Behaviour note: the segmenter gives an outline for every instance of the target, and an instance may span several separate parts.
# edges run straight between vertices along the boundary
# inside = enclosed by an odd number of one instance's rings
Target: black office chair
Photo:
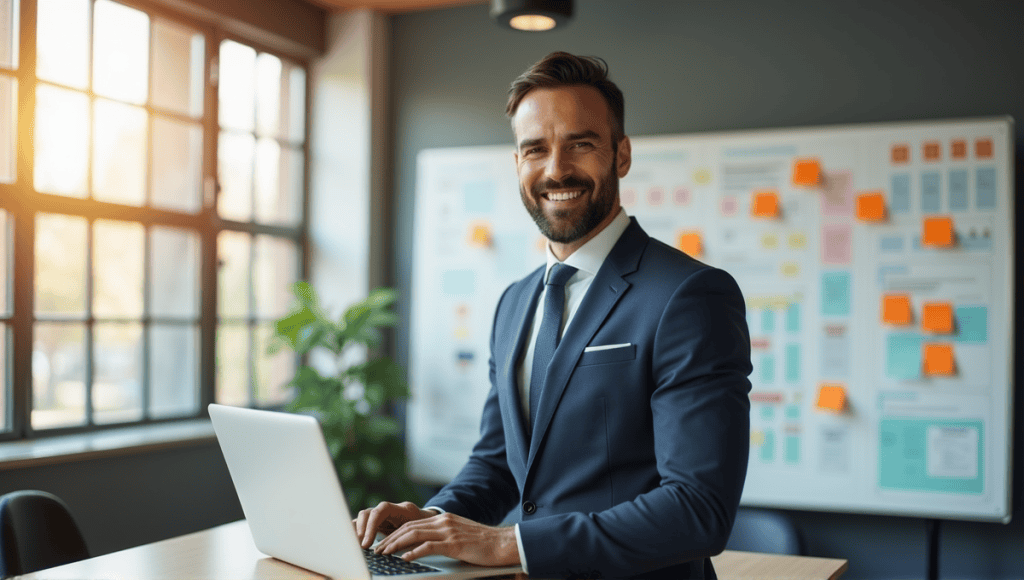
[[[729,550],[792,555],[806,555],[802,537],[793,521],[786,514],[777,511],[746,508],[740,508],[737,513],[736,520],[726,547]]]
[[[10,492],[0,498],[0,577],[24,574],[88,558],[90,555],[82,534],[65,503],[57,497],[47,492],[32,490]]]

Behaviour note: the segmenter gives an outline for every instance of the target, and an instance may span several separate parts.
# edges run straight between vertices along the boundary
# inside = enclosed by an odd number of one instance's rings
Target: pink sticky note
[[[830,264],[849,264],[852,260],[852,226],[848,224],[827,224],[822,226],[821,238],[822,258],[823,263]]]
[[[721,213],[725,216],[732,216],[736,214],[738,209],[738,202],[735,196],[726,196],[721,199],[720,206]]]
[[[830,172],[824,173],[821,186],[821,215],[840,216],[853,216],[854,204],[852,172],[847,171],[841,172]]]

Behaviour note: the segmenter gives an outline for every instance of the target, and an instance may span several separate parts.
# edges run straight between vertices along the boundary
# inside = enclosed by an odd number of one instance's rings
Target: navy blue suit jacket
[[[532,433],[526,432],[516,375],[541,289],[544,266],[512,285],[503,293],[496,310],[491,339],[490,377],[492,386],[483,411],[481,437],[467,463],[454,480],[427,503],[483,523],[498,524],[514,508],[512,519],[518,523],[531,577],[593,577],[692,578],[715,577],[708,558],[724,550],[741,496],[748,458],[750,345],[743,298],[734,278],[648,236],[633,219],[601,267],[554,353]],[[625,344],[629,347],[583,352],[586,346]]]

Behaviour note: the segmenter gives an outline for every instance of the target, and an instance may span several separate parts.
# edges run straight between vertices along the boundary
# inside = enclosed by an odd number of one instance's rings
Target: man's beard
[[[544,236],[553,242],[566,244],[574,242],[586,236],[606,218],[614,207],[614,203],[618,196],[618,181],[615,175],[613,166],[603,181],[602,187],[596,191],[578,219],[567,228],[558,231],[542,210],[540,200],[541,192],[556,189],[593,191],[594,184],[591,180],[570,176],[559,182],[548,180],[533,187],[533,198],[527,195],[524,188],[520,185],[521,196],[526,209]],[[555,210],[555,217],[565,218],[572,214],[568,210]]]

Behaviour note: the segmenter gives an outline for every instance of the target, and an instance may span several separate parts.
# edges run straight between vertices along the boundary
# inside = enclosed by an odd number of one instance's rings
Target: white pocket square
[[[589,346],[584,349],[584,352],[591,352],[622,348],[628,347],[632,345],[632,343],[623,343],[619,344],[596,346]]]

